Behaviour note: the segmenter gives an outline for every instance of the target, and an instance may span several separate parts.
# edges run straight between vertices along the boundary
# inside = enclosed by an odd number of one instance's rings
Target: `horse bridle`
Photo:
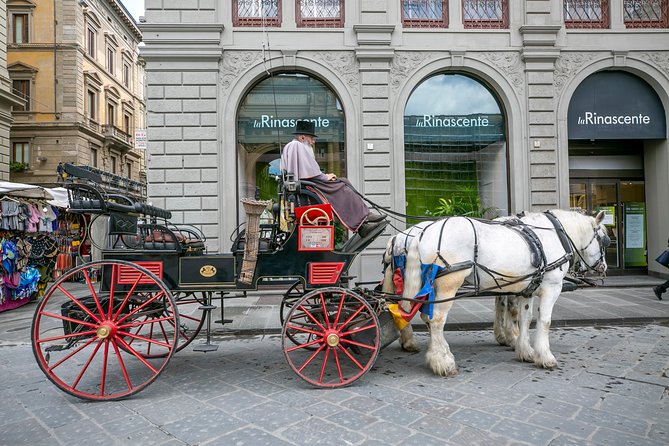
[[[606,248],[610,245],[611,241],[607,234],[602,237],[599,230],[601,227],[593,228],[593,236],[583,249],[585,250],[596,240],[599,245],[600,251],[600,256],[593,265],[588,264],[583,257],[581,253],[562,225],[552,212],[546,211],[546,215],[556,228],[564,248],[565,245],[563,237],[568,241],[569,247],[571,252],[576,254],[579,267],[577,273],[584,273],[588,271],[599,273],[598,268],[605,260]],[[575,264],[571,266],[574,268]]]
[[[578,250],[576,251],[580,259],[580,264],[585,266],[585,270],[589,270],[591,271],[598,272],[598,268],[605,260],[606,248],[611,245],[611,240],[609,236],[605,233],[603,237],[600,233],[600,229],[599,225],[597,228],[593,228],[594,232],[593,236],[587,245],[582,249],[585,251],[596,240],[598,244],[600,252],[600,256],[594,264],[595,265],[589,265],[582,256]]]

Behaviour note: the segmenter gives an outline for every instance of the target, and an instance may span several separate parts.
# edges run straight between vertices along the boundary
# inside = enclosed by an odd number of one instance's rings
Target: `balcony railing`
[[[623,0],[623,15],[625,24],[627,28],[667,28],[669,25],[669,0]]]
[[[343,27],[344,23],[344,0],[295,0],[295,13],[297,26],[305,28],[336,28]]]
[[[444,28],[448,27],[448,0],[402,0],[402,23],[404,28]]]
[[[462,0],[463,22],[465,28],[474,29],[503,29],[508,28],[509,21],[508,0]]]
[[[277,27],[281,25],[281,20],[282,0],[232,0],[232,8],[233,26],[260,26]]]
[[[101,133],[101,127],[99,123],[90,118],[87,118],[85,122],[86,127],[87,127],[97,133]]]
[[[119,128],[113,125],[108,124],[102,126],[102,132],[105,138],[105,142],[111,147],[117,148],[123,151],[130,150],[133,146],[133,141],[130,135]]]
[[[598,29],[609,28],[610,24],[609,19],[609,0],[565,0],[563,3],[564,19],[565,27],[573,29]]]

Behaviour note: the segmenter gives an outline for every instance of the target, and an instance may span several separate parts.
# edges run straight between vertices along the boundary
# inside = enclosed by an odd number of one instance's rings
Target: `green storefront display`
[[[646,250],[646,220],[645,203],[641,202],[629,202],[624,204],[625,240],[624,255],[625,263],[625,267],[647,267]]]

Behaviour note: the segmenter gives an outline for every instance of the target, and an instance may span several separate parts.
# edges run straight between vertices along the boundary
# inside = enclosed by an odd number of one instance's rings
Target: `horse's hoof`
[[[553,358],[554,359],[550,359],[543,361],[539,360],[535,361],[535,365],[542,368],[551,370],[557,368],[558,364],[556,360]]]
[[[523,352],[517,352],[517,358],[520,362],[524,362],[535,363],[534,353],[533,350],[529,350],[531,351]]]
[[[457,368],[458,367],[452,368],[432,367],[432,370],[435,375],[443,377],[452,377],[458,375],[459,372]]]
[[[499,345],[504,346],[508,346],[508,344],[506,338],[502,335],[497,335],[496,337],[496,341],[497,341]]]
[[[417,344],[413,343],[409,344],[408,342],[407,344],[400,345],[404,351],[411,353],[415,353],[420,352],[420,349]]]

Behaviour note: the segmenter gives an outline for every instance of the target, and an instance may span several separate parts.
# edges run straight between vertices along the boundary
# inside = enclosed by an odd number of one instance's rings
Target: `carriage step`
[[[226,324],[234,322],[233,321],[233,319],[222,319],[218,320],[215,320],[214,323],[222,324]]]
[[[193,346],[193,351],[205,352],[216,351],[218,350],[218,345],[214,344],[206,343],[205,344],[201,344],[194,347]]]
[[[217,308],[217,306],[213,305],[203,305],[199,307],[199,310],[205,311],[209,311],[213,310]]]

